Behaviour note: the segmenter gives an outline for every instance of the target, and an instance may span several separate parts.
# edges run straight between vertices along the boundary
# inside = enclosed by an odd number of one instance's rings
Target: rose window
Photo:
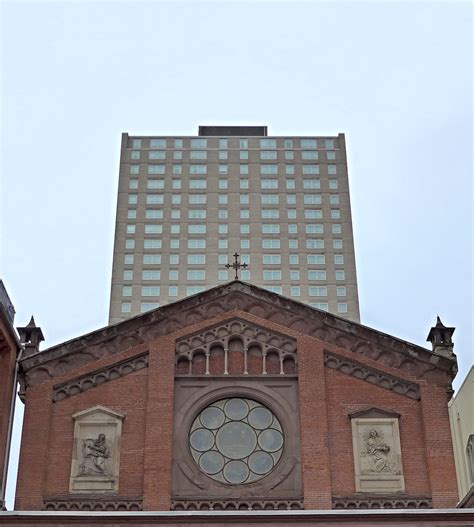
[[[270,473],[281,457],[284,444],[284,438],[282,428],[277,418],[268,408],[253,400],[241,398],[231,398],[218,401],[205,408],[196,418],[192,425],[189,439],[191,454],[202,471],[214,480],[229,484],[239,484],[255,482]]]

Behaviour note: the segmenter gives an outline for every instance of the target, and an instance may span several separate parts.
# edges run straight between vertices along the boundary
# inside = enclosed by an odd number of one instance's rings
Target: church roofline
[[[238,280],[230,282],[184,298],[177,301],[135,316],[112,325],[106,326],[38,352],[23,359],[21,363],[24,370],[41,365],[41,364],[114,338],[178,315],[185,309],[192,309],[217,300],[223,294],[229,294],[236,293],[251,296],[258,300],[269,303],[276,308],[281,308],[301,317],[308,317],[318,316],[324,325],[367,341],[375,339],[384,347],[396,352],[404,354],[413,359],[429,363],[434,367],[446,371],[451,371],[455,362],[448,358],[435,355],[428,349],[364,325],[316,308],[249,283]]]
[[[49,525],[58,525],[62,522],[74,519],[86,518],[95,524],[108,525],[119,523],[121,519],[132,525],[147,525],[151,522],[159,524],[166,521],[174,524],[178,522],[193,525],[234,523],[237,519],[244,523],[263,523],[267,525],[272,521],[276,525],[281,523],[286,525],[291,521],[297,523],[313,521],[317,524],[337,521],[339,525],[368,524],[372,525],[395,521],[405,521],[410,520],[421,526],[433,527],[441,522],[449,521],[458,526],[465,525],[474,519],[473,509],[451,508],[453,509],[387,509],[315,510],[310,509],[302,510],[202,511],[103,511],[0,511],[0,519],[12,525],[20,522],[31,525],[35,522],[45,523],[51,518]]]

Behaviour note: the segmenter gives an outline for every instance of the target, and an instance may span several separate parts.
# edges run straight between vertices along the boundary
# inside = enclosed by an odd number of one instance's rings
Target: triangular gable
[[[56,375],[49,365],[60,360],[64,366],[74,354],[74,367],[96,360],[181,329],[198,322],[225,313],[239,310],[299,332],[399,369],[410,372],[418,377],[431,376],[437,381],[454,377],[456,361],[435,355],[426,349],[368,327],[274,293],[253,285],[236,280],[156,309],[111,326],[106,327],[27,357],[21,362],[24,372],[34,369],[43,369],[43,378]]]

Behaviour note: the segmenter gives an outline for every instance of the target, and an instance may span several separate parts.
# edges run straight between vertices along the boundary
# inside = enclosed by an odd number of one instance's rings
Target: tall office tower
[[[240,279],[359,322],[359,310],[344,133],[334,137],[268,136],[266,126],[199,126],[199,136],[156,136],[150,137],[122,135],[121,155],[109,323],[113,323],[234,279],[234,272],[225,268],[236,251],[248,268],[239,272]]]

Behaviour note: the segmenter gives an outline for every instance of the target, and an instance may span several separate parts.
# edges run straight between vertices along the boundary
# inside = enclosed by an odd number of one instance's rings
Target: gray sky
[[[458,387],[473,360],[472,245],[472,7],[470,2],[213,2],[23,2],[5,0],[2,5],[2,98],[1,275],[17,310],[16,325],[25,325],[33,313],[50,346],[107,324],[120,144],[120,134],[197,134],[198,124],[268,124],[270,135],[346,134],[362,323],[423,346],[438,313],[446,325],[456,326],[455,347],[461,369],[454,384]],[[17,456],[19,425],[17,421],[13,458]],[[8,506],[12,507],[13,481],[10,477]]]

